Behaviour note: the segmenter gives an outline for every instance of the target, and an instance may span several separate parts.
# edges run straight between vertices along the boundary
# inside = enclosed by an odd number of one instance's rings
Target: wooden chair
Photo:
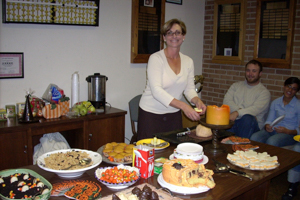
[[[138,124],[138,117],[139,103],[142,95],[141,94],[136,96],[129,101],[129,108],[131,124],[132,131],[133,135],[130,141],[130,144],[134,144],[132,143],[137,142],[137,136],[136,127],[135,129],[137,122]]]

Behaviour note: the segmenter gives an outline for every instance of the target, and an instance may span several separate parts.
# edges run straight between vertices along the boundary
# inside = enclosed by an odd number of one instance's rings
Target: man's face
[[[250,64],[248,64],[245,71],[245,77],[247,81],[248,84],[253,86],[258,84],[259,82],[259,78],[260,80],[261,74],[260,69],[258,65]]]

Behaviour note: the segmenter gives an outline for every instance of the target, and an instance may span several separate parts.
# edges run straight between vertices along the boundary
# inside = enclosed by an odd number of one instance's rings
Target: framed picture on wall
[[[154,5],[154,0],[144,0],[144,6],[153,7]]]
[[[224,56],[232,56],[232,48],[224,48]]]
[[[166,0],[167,3],[170,3],[182,5],[182,0]]]
[[[0,79],[17,78],[24,78],[24,60],[23,53],[4,53],[0,52]]]

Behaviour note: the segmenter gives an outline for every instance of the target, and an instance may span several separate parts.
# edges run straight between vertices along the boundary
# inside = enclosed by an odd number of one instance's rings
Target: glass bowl
[[[108,187],[112,189],[121,189],[126,188],[134,184],[139,180],[141,175],[140,176],[139,169],[135,167],[133,167],[122,165],[118,165],[117,168],[120,169],[126,169],[130,171],[136,171],[137,175],[138,175],[138,179],[132,181],[119,183],[111,183],[104,181],[100,179],[101,177],[102,172],[104,172],[108,169],[114,168],[115,167],[110,167],[98,168],[95,172],[95,176],[97,180]]]

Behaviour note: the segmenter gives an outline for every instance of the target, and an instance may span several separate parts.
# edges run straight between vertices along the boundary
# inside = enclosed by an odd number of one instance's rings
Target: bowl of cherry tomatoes
[[[99,182],[100,182],[110,188],[115,189],[122,189],[130,186],[137,182],[138,179],[139,181],[140,176],[139,169],[135,167],[126,166],[121,164],[121,165],[116,166],[112,167],[98,168],[95,172],[95,176]]]

